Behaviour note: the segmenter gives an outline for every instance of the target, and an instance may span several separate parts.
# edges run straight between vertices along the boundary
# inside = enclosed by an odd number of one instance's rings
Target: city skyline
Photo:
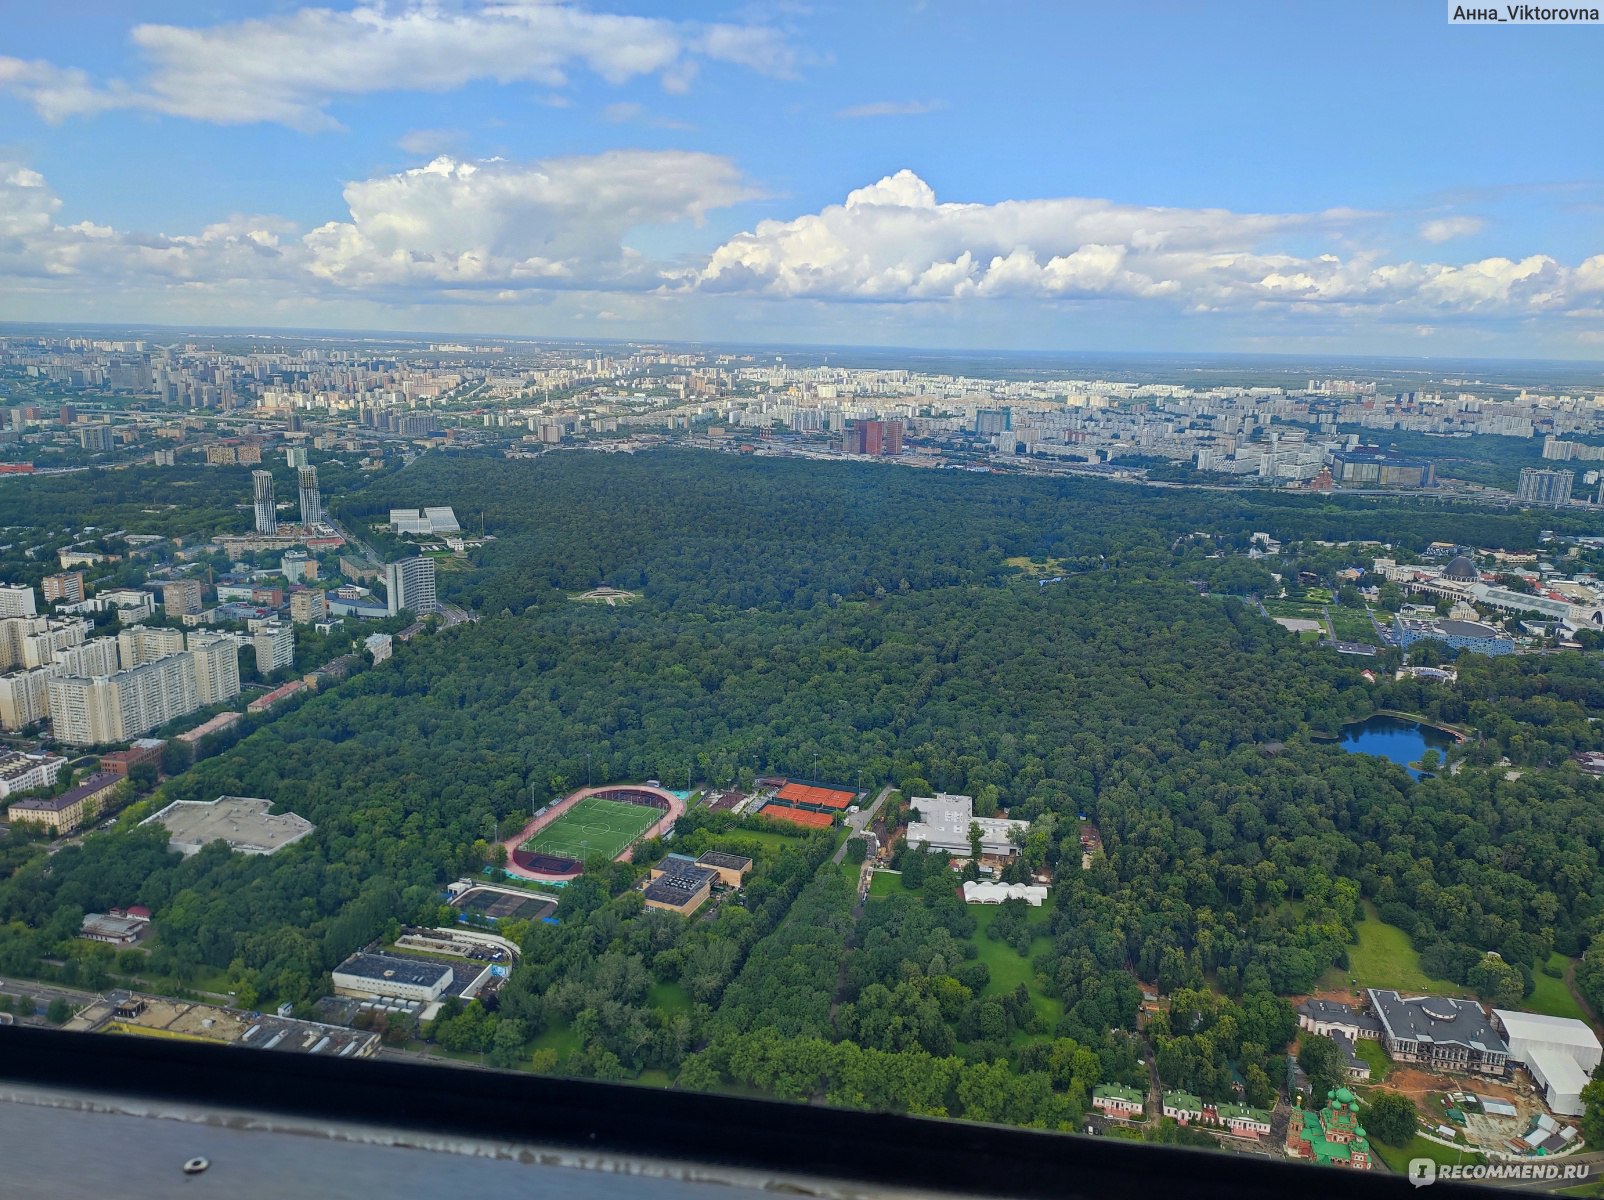
[[[1366,5],[1259,20],[1243,5],[1195,11],[1153,5],[1138,45],[1123,15],[1094,11],[968,13],[940,4],[851,15],[775,3],[688,21],[667,5],[240,6],[223,23],[193,3],[146,8],[147,25],[93,11],[66,34],[43,14],[20,14],[0,55],[0,107],[13,134],[0,149],[2,319],[384,329],[503,335],[1107,351],[1196,351],[1604,359],[1604,249],[1595,232],[1604,185],[1585,117],[1599,95],[1589,28],[1450,27],[1439,9]]]

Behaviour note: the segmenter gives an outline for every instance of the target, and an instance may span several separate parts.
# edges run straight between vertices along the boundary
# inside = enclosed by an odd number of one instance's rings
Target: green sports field
[[[580,860],[599,855],[612,859],[665,814],[658,809],[591,796],[582,799],[555,821],[524,843],[521,848],[529,852],[567,857]]]

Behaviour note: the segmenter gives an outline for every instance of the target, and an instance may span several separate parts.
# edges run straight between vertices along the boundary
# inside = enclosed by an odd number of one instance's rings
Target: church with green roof
[[[1321,1164],[1368,1171],[1373,1165],[1372,1153],[1363,1127],[1359,1124],[1357,1099],[1347,1087],[1341,1087],[1329,1092],[1326,1105],[1317,1112],[1302,1108],[1295,1110],[1289,1123],[1287,1142],[1287,1153]]]

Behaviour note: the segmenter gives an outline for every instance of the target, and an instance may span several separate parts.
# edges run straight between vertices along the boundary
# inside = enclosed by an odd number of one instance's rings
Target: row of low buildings
[[[1163,1093],[1162,1114],[1185,1126],[1198,1125],[1213,1126],[1232,1136],[1248,1140],[1262,1139],[1271,1132],[1271,1112],[1241,1103],[1216,1103],[1179,1090]],[[1091,1100],[1093,1109],[1110,1119],[1131,1122],[1144,1120],[1148,1099],[1141,1090],[1120,1084],[1101,1084],[1093,1088]]]

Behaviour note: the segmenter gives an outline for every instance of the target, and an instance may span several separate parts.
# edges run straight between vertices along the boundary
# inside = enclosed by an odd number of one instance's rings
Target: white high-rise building
[[[191,634],[189,638],[189,654],[193,662],[197,699],[202,706],[221,702],[238,695],[241,690],[239,667],[238,642],[234,636],[227,634]]]
[[[420,616],[438,611],[435,582],[435,561],[429,556],[415,556],[385,566],[388,610],[392,616],[404,609]]]
[[[0,617],[32,617],[37,615],[37,605],[35,591],[31,586],[0,586]]]
[[[273,536],[277,531],[277,511],[274,496],[274,482],[272,474],[265,470],[252,471],[255,520],[255,533]]]

